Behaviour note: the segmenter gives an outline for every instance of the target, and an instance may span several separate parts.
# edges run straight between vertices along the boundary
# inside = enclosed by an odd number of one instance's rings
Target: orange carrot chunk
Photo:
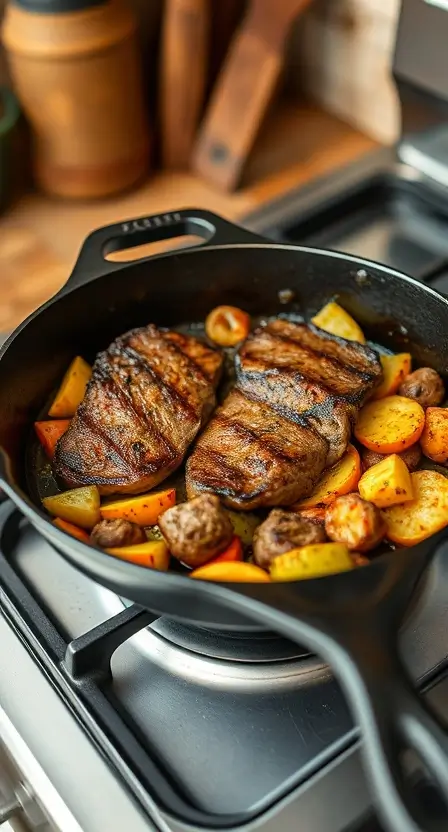
[[[53,522],[55,526],[56,526],[61,530],[85,543],[90,543],[90,538],[88,533],[83,529],[71,523],[60,518],[56,518]]]
[[[60,438],[67,430],[70,424],[70,419],[59,420],[37,421],[34,426],[37,436],[43,447],[47,456],[52,459],[54,455],[56,444]]]
[[[220,554],[211,560],[207,561],[207,565],[224,562],[228,562],[243,561],[243,549],[241,541],[239,537],[235,536],[234,537],[228,547]]]

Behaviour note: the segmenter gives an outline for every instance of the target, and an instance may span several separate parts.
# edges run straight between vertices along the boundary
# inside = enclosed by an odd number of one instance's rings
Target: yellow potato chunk
[[[448,525],[448,480],[441,474],[435,471],[423,470],[410,474],[414,496],[413,500],[400,505],[393,506],[383,511],[383,515],[386,525],[388,539],[402,546],[414,546],[436,533]]]
[[[170,563],[170,554],[167,546],[165,542],[152,540],[137,544],[116,548],[106,549],[107,553],[121,559],[149,568],[155,569],[161,571],[167,571]]]
[[[328,302],[312,319],[312,323],[327,332],[336,336],[364,344],[366,340],[362,330],[356,322],[340,305],[335,302]]]
[[[261,568],[253,564],[240,561],[240,562],[223,561],[207,564],[196,569],[190,573],[190,578],[221,582],[270,582],[270,576]]]
[[[304,508],[319,507],[330,505],[338,496],[346,494],[356,489],[361,475],[361,461],[358,452],[354,446],[349,445],[346,452],[340,461],[330,468],[325,471],[314,491],[310,496],[293,505],[293,510],[299,511]]]
[[[248,546],[252,544],[252,541],[255,530],[261,522],[261,518],[256,514],[248,512],[241,512],[230,510],[226,510],[232,523],[235,535],[240,538],[241,541],[244,546]]]
[[[421,438],[421,445],[424,455],[433,461],[442,464],[448,462],[448,408],[428,407],[426,413],[425,426]]]
[[[100,520],[100,498],[98,490],[96,486],[86,486],[80,488],[72,489],[54,496],[44,498],[42,502],[46,510],[51,514],[77,526],[91,530]]]
[[[358,485],[359,494],[363,499],[372,503],[379,508],[384,508],[413,500],[413,492],[410,472],[404,461],[398,455],[393,454],[368,469],[361,478]]]
[[[383,370],[383,380],[372,397],[372,401],[396,394],[401,384],[411,371],[412,361],[412,356],[408,353],[401,353],[393,355],[381,355],[380,359]]]
[[[343,544],[337,543],[323,543],[305,546],[295,549],[274,558],[270,567],[270,574],[273,581],[291,581],[309,579],[349,570],[354,568],[354,562],[347,547]]]
[[[59,389],[49,411],[50,417],[63,418],[72,417],[84,396],[87,384],[90,379],[92,372],[90,365],[81,357],[77,356],[73,360],[65,374]]]

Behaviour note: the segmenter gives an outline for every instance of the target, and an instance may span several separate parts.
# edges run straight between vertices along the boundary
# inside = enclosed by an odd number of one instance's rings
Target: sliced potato
[[[359,493],[364,500],[369,501],[379,508],[384,508],[413,500],[413,492],[410,472],[404,461],[398,456],[394,454],[387,457],[367,470],[360,479],[358,486]]]
[[[335,302],[328,302],[312,319],[312,323],[325,331],[342,338],[358,342],[364,344],[366,340],[362,330],[356,322],[340,305]]]
[[[355,490],[361,475],[361,463],[359,454],[354,446],[349,445],[346,452],[340,461],[325,472],[322,478],[314,490],[313,494],[295,504],[292,508],[296,511],[300,511],[304,508],[315,507],[322,507],[330,504],[339,496]]]
[[[261,522],[261,518],[257,515],[249,512],[245,513],[226,509],[232,523],[235,534],[241,541],[244,546],[248,546],[252,544],[253,535],[255,530]]]
[[[412,358],[409,353],[402,353],[393,355],[381,355],[380,358],[383,370],[383,380],[379,387],[375,390],[372,400],[377,400],[395,394],[406,377],[411,372]]]
[[[92,369],[88,363],[81,357],[77,355],[73,360],[65,374],[59,389],[49,411],[51,417],[63,418],[72,417],[84,396],[86,387],[92,373]]]
[[[270,582],[270,576],[261,568],[251,563],[243,562],[218,562],[216,563],[209,563],[192,571],[189,576],[196,579],[223,582]]]
[[[347,547],[343,544],[337,543],[321,543],[297,548],[274,558],[270,567],[270,574],[273,581],[291,581],[309,579],[349,570],[354,568],[354,562]]]
[[[411,478],[414,496],[412,501],[386,509],[382,512],[386,523],[388,539],[401,546],[414,546],[436,533],[448,525],[448,481],[443,475],[434,471],[422,470],[410,474]]]
[[[54,496],[44,498],[42,502],[46,510],[51,514],[82,528],[90,530],[100,521],[100,497],[99,492],[96,486],[93,485],[69,490]]]
[[[174,488],[163,490],[133,497],[129,497],[105,503],[101,506],[101,515],[103,519],[125,519],[135,523],[141,526],[152,526],[156,524],[159,517],[162,513],[176,504],[176,492]]]
[[[439,463],[446,463],[448,460],[448,408],[428,407],[426,411],[425,426],[420,441],[424,455],[433,461]]]
[[[162,571],[167,571],[170,563],[170,554],[167,546],[164,541],[147,541],[142,543],[116,548],[112,548],[106,549],[107,553],[113,556],[145,567]]]
[[[355,428],[355,435],[359,442],[370,450],[385,454],[396,454],[402,452],[418,441],[424,428],[425,420],[425,414],[423,409],[416,401],[400,396],[390,396],[379,400],[370,402],[361,408]]]

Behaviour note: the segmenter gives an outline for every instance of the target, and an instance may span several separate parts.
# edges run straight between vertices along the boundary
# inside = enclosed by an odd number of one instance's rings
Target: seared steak
[[[381,382],[382,370],[377,354],[368,347],[332,336],[313,326],[277,319],[253,332],[242,346],[236,360],[237,379],[236,386],[216,413],[199,439],[187,464],[187,494],[191,497],[203,491],[218,493],[228,505],[247,510],[261,506],[289,505],[310,494],[324,469],[339,460],[346,449],[357,410],[369,393]]]
[[[76,413],[68,430],[57,444],[54,462],[56,472],[70,487],[96,483],[101,493],[140,493],[158,484],[180,465],[190,444],[215,407],[215,390],[222,370],[222,356],[195,338],[168,331],[162,331],[153,325],[129,332],[115,340],[106,351],[98,355],[85,396]]]

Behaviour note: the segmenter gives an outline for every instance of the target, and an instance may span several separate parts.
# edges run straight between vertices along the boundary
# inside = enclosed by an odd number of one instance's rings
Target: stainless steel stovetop
[[[175,832],[194,829],[234,828],[282,832],[295,830],[299,816],[304,828],[324,832],[363,828],[370,808],[358,757],[359,738],[340,691],[324,664],[277,637],[237,638],[191,629],[132,607],[70,566],[6,503],[0,508],[0,640],[3,658],[0,668],[0,737],[26,781],[35,790],[51,828],[89,832],[154,829]],[[402,648],[409,670],[440,713],[448,711],[447,645],[448,611],[445,592],[448,564],[436,562],[402,635]]]

